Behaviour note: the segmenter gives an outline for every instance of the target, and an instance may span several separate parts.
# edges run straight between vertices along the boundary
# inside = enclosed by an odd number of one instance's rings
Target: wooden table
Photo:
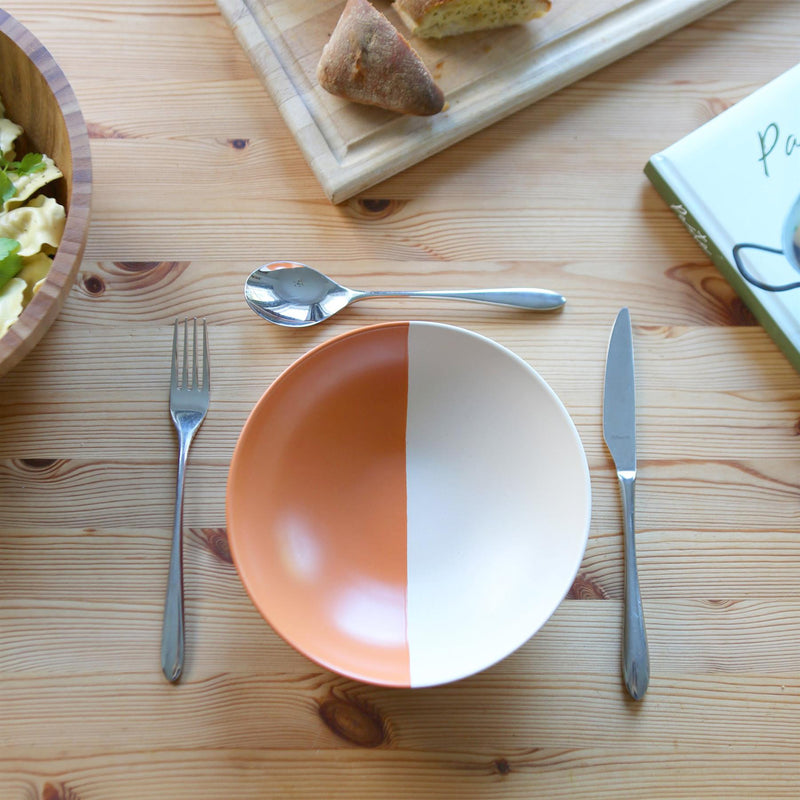
[[[6,0],[4,6],[46,43],[72,82],[90,128],[94,171],[93,222],[80,275],[57,322],[32,354],[1,381],[0,424],[0,795],[3,800],[355,798],[797,798],[800,793],[800,524],[798,515],[800,383],[795,372],[641,174],[648,157],[798,62],[800,8],[795,0],[741,0],[505,120],[338,207],[328,202],[213,1]],[[418,691],[379,689],[340,678],[314,665],[279,638],[251,606],[228,555],[224,500],[228,464],[241,426],[257,398],[281,371],[314,344],[364,324],[412,317],[466,326],[508,346],[535,367],[564,401],[582,436],[591,469],[594,511],[588,547],[575,587],[543,630],[506,661],[458,684]],[[453,303],[394,301],[362,305],[315,329],[285,332],[258,320],[242,303],[242,282],[253,266],[285,257],[315,265],[357,287],[542,285],[568,295],[564,313],[539,318]],[[638,548],[652,662],[651,690],[640,704],[627,699],[620,679],[622,552],[620,499],[601,431],[602,378],[610,324],[623,304],[632,309],[639,392]],[[213,355],[214,403],[189,459],[186,515],[187,666],[181,685],[167,685],[159,669],[160,631],[174,492],[176,445],[166,406],[171,321],[195,313],[208,317]]]

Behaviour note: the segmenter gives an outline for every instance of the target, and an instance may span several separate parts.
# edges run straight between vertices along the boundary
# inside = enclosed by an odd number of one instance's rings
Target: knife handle
[[[635,471],[618,473],[623,505],[624,545],[624,615],[623,638],[623,677],[627,691],[635,701],[643,697],[648,687],[650,670],[648,648],[638,576],[636,560],[634,516]]]

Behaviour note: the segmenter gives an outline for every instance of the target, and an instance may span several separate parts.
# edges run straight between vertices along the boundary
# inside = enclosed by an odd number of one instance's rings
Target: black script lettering
[[[758,134],[761,148],[762,155],[759,159],[762,163],[765,176],[769,177],[769,172],[767,164],[767,159],[774,149],[779,139],[780,134],[778,125],[775,123],[770,123],[767,127],[765,131]],[[768,137],[771,137],[771,143],[767,146]]]

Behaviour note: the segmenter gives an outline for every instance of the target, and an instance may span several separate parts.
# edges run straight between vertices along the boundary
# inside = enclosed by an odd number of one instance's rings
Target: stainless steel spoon
[[[553,291],[527,288],[448,291],[356,291],[340,285],[315,269],[295,262],[276,262],[259,267],[251,273],[245,284],[245,299],[252,310],[266,320],[279,325],[293,327],[306,327],[322,322],[352,303],[360,300],[384,297],[417,297],[473,301],[536,311],[559,309],[567,300],[561,295]]]

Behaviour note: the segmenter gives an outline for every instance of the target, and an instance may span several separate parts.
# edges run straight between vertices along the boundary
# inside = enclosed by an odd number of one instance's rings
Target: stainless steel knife
[[[634,358],[630,314],[628,308],[622,308],[617,317],[609,341],[606,367],[603,404],[603,428],[604,438],[615,464],[622,495],[624,543],[624,618],[622,659],[624,684],[632,698],[637,701],[645,695],[649,681],[649,656],[636,561],[634,517],[634,504],[636,469]]]

